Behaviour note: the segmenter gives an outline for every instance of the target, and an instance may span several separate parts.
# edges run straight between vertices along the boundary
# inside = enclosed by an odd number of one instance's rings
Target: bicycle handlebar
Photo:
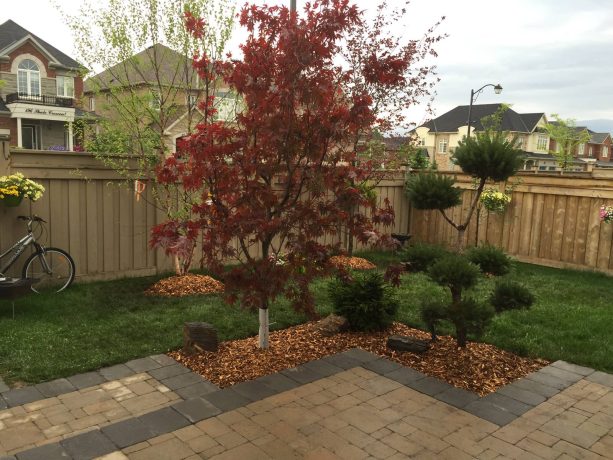
[[[47,222],[43,219],[35,215],[33,216],[25,216],[21,215],[16,217],[19,220],[23,220],[33,222],[41,222],[45,223]]]

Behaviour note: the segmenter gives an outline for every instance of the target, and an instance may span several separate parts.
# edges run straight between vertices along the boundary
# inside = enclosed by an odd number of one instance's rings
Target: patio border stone
[[[584,378],[613,388],[613,376],[605,373],[559,361],[482,397],[468,391],[454,387],[448,383],[364,350],[355,348],[344,352],[329,356],[227,388],[215,390],[198,397],[186,398],[170,406],[51,444],[18,453],[16,458],[20,460],[37,459],[38,452],[60,452],[75,460],[95,454],[103,455],[173,431],[311,382],[357,367],[362,367],[443,402],[500,426],[506,425],[561,391]],[[149,358],[160,366],[149,373],[158,375],[161,382],[193,372],[174,361],[158,355]],[[153,365],[150,361],[135,360],[128,368]],[[115,367],[105,375],[120,375],[125,369]],[[78,447],[88,442],[86,451],[78,452]],[[68,382],[77,383],[69,377]]]

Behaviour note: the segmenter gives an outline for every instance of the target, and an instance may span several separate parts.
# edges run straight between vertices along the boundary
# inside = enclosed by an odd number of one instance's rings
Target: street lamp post
[[[296,12],[296,0],[290,0],[290,11],[292,12]]]
[[[468,114],[468,128],[467,139],[470,138],[471,123],[472,107],[473,103],[478,95],[482,92],[484,88],[491,86],[493,87],[496,94],[501,94],[503,87],[499,84],[496,85],[492,84],[487,84],[475,91],[471,89],[471,94],[469,107]],[[294,1],[296,0],[291,0]]]

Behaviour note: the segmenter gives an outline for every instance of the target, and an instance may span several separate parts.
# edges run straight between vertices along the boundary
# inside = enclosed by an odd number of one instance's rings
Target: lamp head
[[[502,87],[500,84],[497,84],[494,88],[495,94],[499,94],[501,93],[503,88]]]

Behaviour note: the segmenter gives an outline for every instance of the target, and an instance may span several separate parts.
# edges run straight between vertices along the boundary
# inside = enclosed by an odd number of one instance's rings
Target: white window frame
[[[545,135],[539,134],[537,140],[537,150],[546,151],[548,150],[548,145],[547,145],[549,140],[547,136]]]
[[[589,145],[591,146],[588,146],[588,157],[593,157],[593,146]]]
[[[17,78],[18,94],[24,94],[30,96],[41,96],[41,77],[40,68],[38,64],[31,59],[23,59],[19,64],[17,74]],[[34,81],[38,81],[38,93],[32,92],[32,84]],[[21,85],[21,75],[25,75],[26,85],[25,92]],[[27,63],[31,63],[35,68],[21,68]]]
[[[187,104],[189,108],[193,108],[197,106],[198,100],[198,95],[196,94],[190,93],[188,92],[186,96],[187,102]]]
[[[89,99],[89,110],[93,112],[94,110],[95,112],[95,102],[96,104],[95,96],[90,96]]]
[[[523,136],[518,136],[517,139],[517,145],[516,147],[520,149],[523,149],[525,140]]]
[[[604,158],[608,157],[608,146],[604,145],[603,144],[602,149],[601,156]]]
[[[151,93],[150,107],[152,110],[159,111],[161,110],[162,101],[161,100],[161,96],[160,92],[156,90],[152,90]]]
[[[579,144],[578,144],[577,150],[578,152],[578,156],[584,156],[585,154],[585,144],[583,143]]]
[[[447,138],[440,138],[438,144],[438,153],[445,154],[446,154],[448,150],[448,146],[449,142]]]
[[[58,75],[56,78],[56,88],[58,97],[70,98],[74,98],[74,77],[70,76],[62,75]]]

